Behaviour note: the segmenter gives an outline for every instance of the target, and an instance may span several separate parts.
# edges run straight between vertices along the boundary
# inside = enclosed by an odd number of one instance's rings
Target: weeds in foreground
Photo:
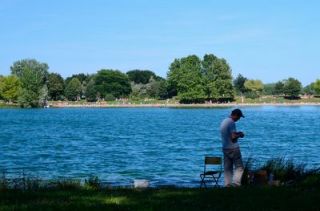
[[[320,168],[312,169],[306,169],[305,167],[306,165],[302,163],[296,164],[291,160],[286,159],[283,157],[278,158],[273,158],[269,160],[263,165],[257,169],[253,169],[253,161],[250,157],[246,164],[244,169],[244,173],[242,179],[242,184],[245,185],[255,184],[260,183],[255,180],[254,176],[260,172],[266,172],[265,177],[266,175],[265,181],[273,182],[273,180],[277,181],[281,184],[286,185],[301,185],[310,186],[314,185],[316,186],[320,186]]]

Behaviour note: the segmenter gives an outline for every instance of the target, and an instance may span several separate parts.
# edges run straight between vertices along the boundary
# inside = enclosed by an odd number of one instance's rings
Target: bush
[[[302,180],[305,173],[305,165],[303,164],[294,164],[292,160],[286,160],[283,158],[277,158],[267,161],[267,163],[260,169],[262,170],[266,170],[269,176],[272,172],[273,175],[275,180],[279,180],[282,182],[296,182]]]
[[[113,96],[115,95],[110,94],[106,94],[105,97],[105,101],[113,101],[117,99]]]

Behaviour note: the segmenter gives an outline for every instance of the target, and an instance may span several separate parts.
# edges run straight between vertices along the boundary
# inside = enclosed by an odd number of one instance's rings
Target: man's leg
[[[234,162],[235,168],[234,179],[234,183],[236,186],[240,186],[241,185],[241,181],[244,170],[242,158],[241,154],[240,149],[238,149],[234,151]]]
[[[224,157],[224,183],[226,187],[231,185],[232,181],[233,167],[233,161],[232,157],[229,156],[230,152],[229,152],[225,150],[223,151]]]

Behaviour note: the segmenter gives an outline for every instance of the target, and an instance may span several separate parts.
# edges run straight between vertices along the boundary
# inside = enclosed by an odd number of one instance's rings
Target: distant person
[[[244,133],[236,130],[236,126],[235,122],[237,122],[240,118],[244,116],[240,109],[234,109],[231,113],[230,117],[223,120],[220,127],[222,142],[222,149],[224,156],[224,183],[226,187],[237,186],[241,186],[241,180],[244,169],[243,164],[240,148],[238,141],[238,139],[244,137]]]

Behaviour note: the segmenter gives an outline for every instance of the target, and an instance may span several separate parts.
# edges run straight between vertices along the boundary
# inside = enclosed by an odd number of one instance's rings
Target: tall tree
[[[206,96],[204,90],[202,77],[201,66],[201,61],[196,55],[192,55],[187,57],[182,58],[173,62],[170,67],[170,71],[168,74],[168,80],[172,85],[176,87],[177,92],[181,102],[187,103],[194,102],[201,102],[205,100]]]
[[[98,97],[98,93],[97,92],[94,78],[92,78],[89,82],[86,87],[86,93],[85,91],[86,100],[89,102],[93,102],[97,101]]]
[[[25,59],[15,62],[11,67],[11,73],[17,76],[20,80],[22,89],[18,99],[19,104],[23,107],[37,107],[42,106],[46,104],[47,94],[47,90],[48,68],[48,64],[39,62],[34,59]]]
[[[127,74],[129,78],[129,80],[137,84],[140,83],[145,84],[149,83],[150,78],[153,77],[156,81],[157,77],[156,74],[153,72],[149,70],[130,70],[132,71],[128,71]]]
[[[274,94],[277,95],[283,95],[284,93],[284,83],[282,81],[278,81],[275,85],[274,90]]]
[[[65,89],[65,95],[68,100],[75,101],[80,99],[80,97],[82,89],[81,83],[79,79],[75,77],[76,78],[71,79],[67,85]]]
[[[7,102],[16,102],[21,88],[20,82],[19,78],[14,75],[9,75],[11,76],[4,77],[0,77],[0,98],[1,98]]]
[[[81,73],[77,74],[73,74],[71,77],[67,77],[65,81],[65,87],[73,78],[77,78],[80,81],[81,85],[81,89],[80,98],[84,98],[85,97],[86,87],[89,82],[93,77],[93,75],[92,75]]]
[[[50,73],[48,77],[48,90],[49,98],[53,100],[61,100],[63,99],[64,89],[65,89],[64,84],[64,80],[60,74],[56,73]]]
[[[115,98],[126,97],[131,93],[131,86],[127,75],[123,73],[118,70],[111,70],[103,69],[99,71],[95,77],[95,82],[97,91],[99,92],[102,97],[105,97],[108,93],[108,96],[113,95]]]
[[[246,92],[246,89],[244,85],[246,81],[247,79],[248,81],[248,79],[240,74],[238,74],[238,75],[233,82],[233,84],[237,93],[240,94],[244,94],[242,93]]]
[[[314,90],[316,95],[320,95],[320,79],[317,79],[312,85],[313,90]]]
[[[219,59],[215,60],[214,65],[215,71],[217,72],[216,87],[218,91],[218,100],[219,98],[223,99],[225,98],[229,99],[233,99],[234,97],[234,91],[232,83],[232,78],[231,69],[226,60],[222,58],[223,59]]]
[[[315,94],[315,90],[313,88],[313,83],[312,83],[304,87],[303,88],[302,93],[306,95],[314,95]]]
[[[299,97],[300,94],[302,89],[302,86],[300,81],[291,77],[286,80],[285,79],[284,86],[284,93],[287,97],[291,98],[295,98]]]
[[[222,99],[232,99],[234,96],[234,92],[232,82],[231,69],[226,61],[226,60],[218,58],[212,54],[208,54],[204,56],[202,62],[198,57],[194,55],[186,57],[179,59],[175,59],[170,66],[168,74],[168,79],[169,97],[171,94],[176,92],[181,101],[186,102],[202,102],[207,99],[213,99],[217,100]]]

